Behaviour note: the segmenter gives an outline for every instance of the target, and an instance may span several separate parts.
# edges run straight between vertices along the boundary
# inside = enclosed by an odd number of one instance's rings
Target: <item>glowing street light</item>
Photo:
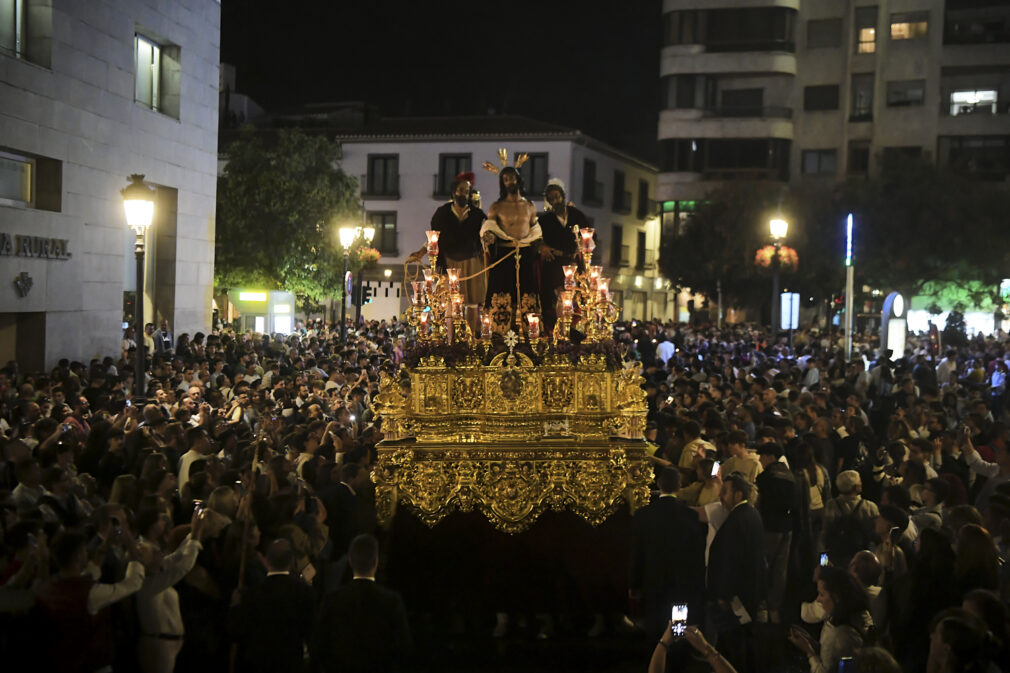
[[[773,269],[773,280],[771,314],[772,339],[774,339],[780,326],[779,323],[779,301],[780,261],[779,254],[782,243],[788,232],[788,222],[780,218],[774,218],[769,221],[769,230],[774,246]]]
[[[134,327],[136,346],[134,364],[133,404],[143,405],[146,392],[144,372],[146,355],[145,351],[143,314],[145,281],[144,274],[145,236],[153,222],[154,210],[155,190],[144,182],[144,174],[133,174],[128,177],[130,184],[121,190],[126,222],[136,235],[135,247],[136,267],[136,289],[134,307]]]

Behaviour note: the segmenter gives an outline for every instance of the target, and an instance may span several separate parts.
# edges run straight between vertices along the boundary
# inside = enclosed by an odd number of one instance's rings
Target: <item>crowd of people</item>
[[[383,584],[384,533],[377,528],[370,470],[383,425],[371,406],[381,372],[395,374],[406,353],[409,329],[397,321],[355,324],[344,343],[338,327],[310,321],[289,336],[240,334],[225,330],[174,337],[166,324],[144,335],[152,343],[143,391],[132,391],[134,335],[126,334],[121,353],[86,363],[62,361],[50,372],[23,372],[15,361],[0,370],[0,645],[11,663],[59,671],[295,671],[387,671],[410,665],[414,646],[408,616],[419,610]],[[911,340],[905,354],[878,353],[868,342],[848,361],[828,335],[798,333],[793,350],[755,326],[697,327],[630,322],[614,326],[625,359],[642,362],[649,411],[646,435],[656,474],[654,498],[632,520],[627,617],[658,638],[648,670],[686,669],[946,672],[1008,670],[1010,574],[1005,560],[1010,537],[1010,467],[1004,380],[1010,347],[1000,339],[980,338],[937,354],[933,342]],[[672,606],[684,606],[672,624]]]

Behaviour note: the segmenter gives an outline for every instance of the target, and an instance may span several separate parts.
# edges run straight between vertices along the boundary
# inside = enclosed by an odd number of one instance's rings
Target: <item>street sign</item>
[[[780,295],[781,300],[780,309],[781,322],[780,328],[784,330],[794,330],[798,328],[799,318],[800,296],[798,293],[791,293],[787,292]]]

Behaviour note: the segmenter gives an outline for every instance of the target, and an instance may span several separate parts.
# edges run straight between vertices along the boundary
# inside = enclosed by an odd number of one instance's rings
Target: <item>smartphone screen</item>
[[[854,673],[855,669],[854,660],[852,657],[843,657],[839,660],[837,672],[840,673]]]
[[[671,613],[672,625],[671,630],[674,636],[678,637],[682,637],[686,630],[688,614],[688,609],[686,604],[675,604],[672,608],[672,615]]]
[[[721,463],[719,461],[717,461],[713,463],[713,465],[710,477],[714,477],[718,475]]]
[[[820,566],[827,566],[828,564],[828,554],[823,552],[820,556]]]

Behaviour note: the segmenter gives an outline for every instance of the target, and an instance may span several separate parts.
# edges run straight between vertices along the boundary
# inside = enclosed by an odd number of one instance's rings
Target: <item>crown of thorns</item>
[[[500,170],[508,167],[508,153],[506,148],[498,148],[498,155],[500,166],[496,166],[490,162],[486,161],[482,163],[482,167],[489,172],[495,174],[499,174]],[[527,153],[520,153],[516,158],[513,168],[518,170],[529,158]]]

